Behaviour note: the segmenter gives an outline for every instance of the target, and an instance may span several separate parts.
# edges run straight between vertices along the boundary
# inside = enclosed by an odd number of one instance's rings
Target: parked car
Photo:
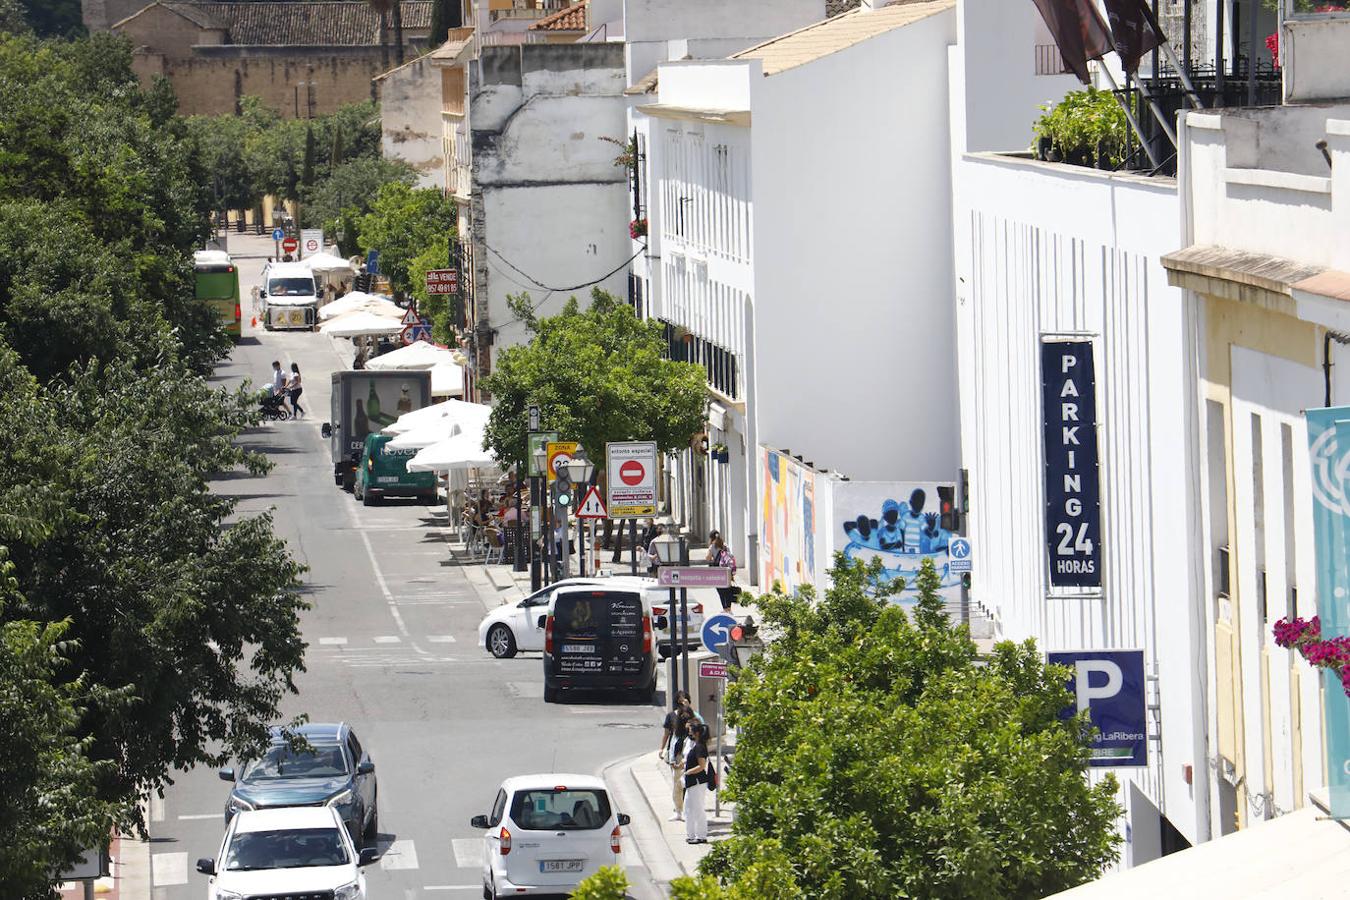
[[[410,449],[399,450],[387,446],[394,436],[373,433],[366,436],[354,478],[353,494],[367,506],[374,505],[378,500],[391,496],[404,496],[417,497],[425,503],[433,503],[437,497],[436,476],[430,472],[408,472],[407,464],[417,451]]]
[[[580,882],[603,866],[617,864],[621,850],[622,828],[630,823],[629,816],[613,811],[603,780],[597,777],[572,774],[538,774],[508,778],[502,783],[489,814],[473,816],[471,827],[484,829],[483,878],[485,898],[570,893]]]
[[[377,859],[375,847],[358,852],[336,810],[328,806],[244,811],[230,820],[217,857],[197,860],[196,870],[209,877],[207,900],[250,900],[261,897],[320,897],[333,900],[367,900],[363,868]]]
[[[655,630],[666,627],[665,621],[653,621],[647,585],[633,580],[611,579],[602,584],[561,588],[554,595],[542,619],[544,627],[543,669],[545,702],[558,702],[563,690],[630,690],[643,702],[652,702],[656,688],[657,656],[655,650]]]
[[[311,746],[310,750],[294,750],[280,729],[273,727],[271,745],[260,758],[244,763],[240,769],[224,768],[219,771],[219,778],[234,784],[225,806],[225,817],[227,824],[237,813],[279,807],[324,806],[333,808],[357,844],[373,842],[378,831],[378,788],[374,764],[348,724],[305,724],[294,730]]]

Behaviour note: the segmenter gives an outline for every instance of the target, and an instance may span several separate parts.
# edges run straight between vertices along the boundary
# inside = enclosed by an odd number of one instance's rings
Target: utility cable
[[[484,243],[485,248],[511,269],[529,281],[539,289],[554,292],[569,292],[596,285],[600,283],[622,270],[648,249],[645,242],[635,253],[613,269],[594,280],[571,286],[557,287],[545,284],[527,273],[514,264],[493,247]]]

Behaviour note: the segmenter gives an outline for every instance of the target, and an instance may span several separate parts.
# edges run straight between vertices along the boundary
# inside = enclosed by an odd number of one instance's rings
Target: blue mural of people
[[[929,494],[922,488],[913,488],[906,502],[888,498],[882,503],[879,521],[864,513],[843,522],[842,527],[848,542],[843,552],[850,558],[868,562],[872,559],[880,559],[883,566],[882,579],[887,582],[898,577],[912,585],[923,559],[932,559],[944,587],[956,583],[956,577],[950,573],[948,551],[951,533],[942,527],[940,513],[925,511]]]

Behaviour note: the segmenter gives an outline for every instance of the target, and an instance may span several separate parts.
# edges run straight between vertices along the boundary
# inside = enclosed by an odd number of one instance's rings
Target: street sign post
[[[720,780],[723,768],[722,733],[724,729],[723,718],[723,708],[724,690],[728,675],[727,663],[719,660],[707,660],[699,662],[699,679],[713,679],[715,684],[714,696],[716,713],[715,726],[716,745],[715,750],[715,770]],[[720,793],[714,792],[715,807],[714,816],[720,816]]]
[[[970,539],[965,537],[953,537],[949,543],[949,572],[955,574],[972,572],[972,548]]]
[[[585,495],[577,509],[576,518],[581,519],[602,520],[608,517],[605,507],[601,499],[597,485],[591,485],[587,490]]]
[[[731,568],[720,566],[715,567],[703,566],[661,566],[658,571],[658,584],[662,586],[691,588],[700,587],[727,588],[731,586],[732,572]]]
[[[458,293],[458,270],[453,268],[429,270],[426,274],[426,287],[428,295],[453,295]]]
[[[281,242],[285,237],[285,233],[283,229],[278,227],[273,230],[272,235],[273,242]]]
[[[535,432],[540,430],[541,420],[541,413],[539,405],[532,405],[528,407],[528,431]]]
[[[1093,767],[1144,767],[1148,765],[1147,748],[1146,677],[1143,650],[1050,651],[1047,656],[1049,663],[1067,666],[1074,672],[1068,687],[1076,702],[1061,713],[1065,718],[1086,710],[1095,729],[1089,764]]]
[[[719,647],[731,641],[731,631],[738,623],[734,617],[723,612],[706,618],[701,633],[701,642],[706,649],[715,654],[719,653]]]
[[[539,447],[543,447],[547,450],[547,446],[558,441],[560,433],[553,431],[543,431],[531,430],[527,437],[527,459],[528,475],[537,477],[545,474],[535,461],[535,453]]]
[[[635,441],[631,442],[610,442],[606,444],[607,508],[612,518],[633,518],[654,515],[657,507],[658,457],[656,442]]]
[[[699,673],[701,678],[711,678],[726,679],[728,676],[728,670],[726,662],[719,660],[704,660],[700,662],[700,668]]]

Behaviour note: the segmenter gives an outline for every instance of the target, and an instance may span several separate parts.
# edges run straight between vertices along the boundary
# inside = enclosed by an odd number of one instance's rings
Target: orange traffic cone
[[[254,315],[251,319],[251,327],[256,328],[257,326],[257,319]]]

